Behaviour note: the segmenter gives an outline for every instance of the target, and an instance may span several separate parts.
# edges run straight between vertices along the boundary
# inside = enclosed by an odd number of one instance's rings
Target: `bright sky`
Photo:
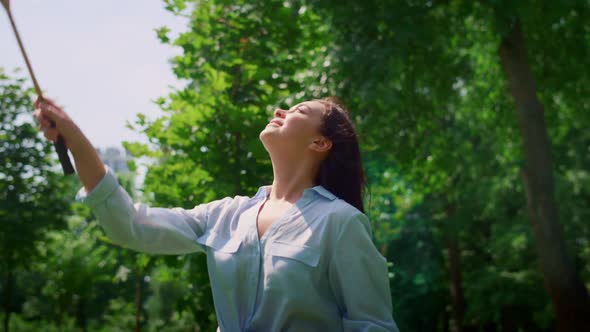
[[[164,3],[160,0],[103,0],[99,1],[51,0],[10,0],[11,11],[40,85],[46,96],[56,100],[77,123],[96,147],[119,146],[122,141],[145,141],[142,136],[126,128],[126,122],[133,122],[137,113],[145,113],[150,119],[155,117],[161,112],[152,102],[156,97],[167,95],[171,90],[171,86],[178,87],[183,85],[173,75],[168,60],[181,51],[159,43],[153,29],[167,25],[173,32],[184,31],[185,21],[164,10]],[[2,12],[0,16],[0,64],[10,76],[16,67],[22,67],[20,75],[28,77],[28,73],[6,13]]]

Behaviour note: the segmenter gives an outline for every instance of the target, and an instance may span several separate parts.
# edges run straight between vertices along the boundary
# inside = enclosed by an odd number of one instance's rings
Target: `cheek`
[[[293,118],[286,122],[284,127],[285,131],[293,132],[299,136],[308,136],[315,135],[317,131],[316,124],[308,119],[297,118]]]
[[[314,131],[312,127],[308,123],[298,122],[297,123],[293,122],[288,124],[282,128],[285,135],[289,137],[290,140],[294,141],[307,142],[310,137],[314,136]]]

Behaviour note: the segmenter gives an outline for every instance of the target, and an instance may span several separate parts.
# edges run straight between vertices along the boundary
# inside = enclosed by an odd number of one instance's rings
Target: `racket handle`
[[[55,149],[58,155],[58,157],[65,175],[69,175],[75,173],[74,167],[73,167],[68,154],[64,139],[61,135],[58,135],[57,141],[54,144]]]

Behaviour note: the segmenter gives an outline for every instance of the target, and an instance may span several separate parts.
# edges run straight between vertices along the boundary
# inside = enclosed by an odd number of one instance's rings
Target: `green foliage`
[[[78,325],[83,325],[85,321],[106,309],[107,304],[101,297],[101,289],[111,285],[117,262],[115,252],[100,240],[102,232],[98,228],[96,223],[88,223],[87,219],[80,218],[81,215],[88,215],[88,211],[78,211],[78,215],[71,219],[68,231],[51,232],[41,248],[42,255],[35,267],[36,272],[44,276],[45,282],[41,289],[41,294],[44,299],[41,303],[51,303],[52,305],[39,308],[44,314],[48,314],[58,323],[62,320],[64,315],[71,313],[75,315]]]
[[[181,331],[186,330],[188,326],[197,326],[203,330],[214,330],[218,327],[215,315],[211,310],[212,300],[210,293],[210,285],[207,276],[202,273],[201,267],[203,263],[202,255],[191,255],[184,257],[179,257],[173,262],[169,261],[156,267],[151,279],[152,294],[145,304],[146,310],[150,319],[150,330],[159,331]]]
[[[69,204],[65,197],[60,194],[67,186],[58,174],[52,170],[54,162],[50,153],[51,147],[39,135],[32,122],[32,101],[31,91],[24,88],[24,80],[7,76],[4,72],[0,70],[0,161],[0,221],[0,266],[4,271],[26,265],[26,261],[37,254],[35,243],[44,237],[47,230],[65,226],[64,216]]]
[[[519,173],[522,159],[519,133],[512,115],[512,102],[507,93],[497,51],[499,41],[517,17],[523,22],[527,45],[538,80],[540,96],[553,111],[546,114],[561,171],[577,169],[587,152],[574,153],[575,145],[582,149],[588,146],[588,138],[561,118],[571,115],[583,123],[587,120],[587,104],[581,105],[579,113],[565,105],[581,98],[571,92],[567,102],[560,96],[575,85],[577,93],[585,91],[588,75],[578,65],[588,65],[587,49],[588,40],[583,31],[589,27],[578,18],[589,10],[582,2],[562,3],[539,1],[514,2],[502,1],[480,2],[454,1],[413,2],[407,1],[312,1],[330,21],[330,29],[336,40],[334,77],[345,83],[337,90],[352,109],[356,109],[369,167],[369,179],[373,187],[373,219],[376,224],[376,241],[390,240],[391,259],[395,262],[415,253],[400,242],[406,229],[414,231],[417,221],[413,212],[400,215],[407,207],[399,198],[407,196],[429,225],[437,247],[445,254],[448,238],[458,238],[466,306],[465,326],[483,326],[513,324],[527,330],[551,328],[552,315],[548,310],[548,301],[537,266],[530,230],[524,215],[525,201]],[[566,217],[562,220],[568,233],[567,239],[573,255],[583,255],[587,228],[568,215],[584,211],[569,206],[584,202],[584,198],[571,196],[572,182],[560,181],[561,187],[559,200]],[[421,315],[401,309],[396,314],[399,324],[411,330],[433,330],[417,324]],[[408,288],[415,277],[397,271],[407,271],[409,266],[394,264],[393,285]],[[432,304],[448,300],[434,287],[430,292]],[[569,53],[571,49],[575,74],[569,71]],[[445,270],[452,269],[446,256]],[[563,140],[567,132],[571,132],[571,140]],[[528,313],[516,316],[509,313],[516,311]],[[421,199],[411,199],[413,190]],[[436,269],[425,275],[437,276]],[[422,257],[428,266],[437,266]],[[451,280],[442,281],[448,289]],[[395,186],[388,179],[393,173]],[[554,138],[556,132],[564,136]]]
[[[0,235],[0,295],[2,299],[2,310],[5,316],[3,323],[6,329],[10,325],[10,313],[20,310],[17,285],[18,273],[30,270],[31,265],[39,255],[37,244],[45,239],[48,231],[65,227],[65,216],[69,207],[69,202],[65,195],[68,191],[70,183],[62,180],[62,176],[54,171],[55,161],[50,152],[52,148],[39,135],[32,122],[32,91],[24,88],[24,79],[9,77],[4,71],[0,68],[0,161]]]
[[[19,315],[14,315],[10,322],[9,331],[26,332],[36,332],[40,331],[55,332],[73,332],[77,331],[74,320],[73,318],[66,318],[65,323],[64,321],[60,327],[51,322],[42,320],[36,321],[32,321],[24,319]]]
[[[182,51],[171,62],[173,73],[187,85],[155,100],[164,115],[151,120],[140,113],[131,127],[146,136],[148,144],[126,142],[125,147],[136,157],[146,157],[151,161],[138,199],[157,206],[186,208],[226,196],[254,194],[258,187],[271,182],[271,164],[257,136],[275,107],[332,94],[343,97],[359,130],[368,185],[367,208],[377,248],[388,258],[395,318],[402,331],[448,331],[457,326],[482,331],[551,331],[555,320],[537,263],[535,245],[525,211],[526,201],[521,179],[522,145],[497,51],[499,43],[516,19],[520,20],[553,148],[557,199],[568,248],[583,280],[590,285],[590,208],[589,104],[586,97],[590,92],[590,44],[587,2],[509,1],[340,1],[326,0],[288,1],[164,0],[165,9],[189,20],[186,29],[175,37],[167,27],[156,28],[155,35],[162,43]],[[13,271],[18,277],[13,309],[19,311],[12,323],[13,330],[65,330],[85,327],[93,331],[133,330],[137,309],[143,331],[215,330],[216,326],[204,255],[160,257],[130,252],[110,244],[83,207],[46,199],[57,198],[67,185],[53,171],[49,146],[41,141],[27,116],[31,103],[22,81],[0,75],[0,187],[0,272]],[[463,304],[463,322],[454,321],[457,293],[451,291],[453,273],[459,273]],[[452,242],[458,245],[458,266],[451,261]],[[125,188],[136,196],[131,179],[120,178]],[[138,289],[142,295],[138,308],[134,303]]]
[[[274,105],[304,90],[305,70],[311,61],[308,55],[318,51],[312,38],[318,33],[300,28],[302,24],[320,24],[319,17],[300,6],[285,6],[282,1],[247,2],[167,1],[167,9],[191,18],[188,31],[171,40],[165,27],[156,31],[161,41],[182,49],[183,53],[172,60],[174,73],[181,79],[188,79],[190,83],[184,88],[156,101],[165,112],[164,116],[151,121],[139,114],[135,127],[146,134],[154,148],[132,144],[125,145],[136,156],[147,156],[159,158],[158,164],[151,166],[146,177],[145,191],[152,193],[159,204],[191,207],[197,202],[208,201],[221,196],[252,193],[261,185],[270,181],[270,164],[257,135],[267,122]]]
[[[105,322],[102,328],[97,329],[97,331],[105,332],[109,331],[120,332],[129,331],[133,330],[135,317],[134,316],[134,309],[133,302],[126,299],[116,298],[110,301],[108,309],[105,314]]]

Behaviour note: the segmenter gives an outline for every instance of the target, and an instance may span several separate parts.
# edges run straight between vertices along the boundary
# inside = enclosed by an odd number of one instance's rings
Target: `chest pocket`
[[[269,251],[272,256],[286,258],[292,260],[298,261],[302,263],[311,267],[315,267],[318,265],[320,258],[320,252],[316,249],[308,246],[300,245],[296,245],[289,243],[279,241],[275,241],[270,244]]]
[[[196,240],[203,246],[207,255],[207,268],[213,288],[231,295],[239,284],[239,277],[244,275],[244,271],[246,267],[244,260],[239,259],[240,252],[237,250],[240,248],[242,241],[240,238],[233,238],[225,234],[220,234],[213,231],[208,231]]]
[[[232,238],[225,235],[221,235],[213,231],[208,231],[196,240],[198,243],[206,247],[213,249],[213,251],[218,252],[231,254],[236,252],[239,248],[241,243],[241,239]]]

